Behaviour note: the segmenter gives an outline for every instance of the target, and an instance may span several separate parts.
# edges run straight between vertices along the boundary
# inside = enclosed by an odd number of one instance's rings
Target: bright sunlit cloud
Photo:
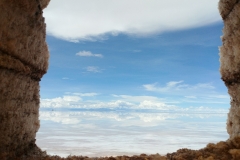
[[[153,0],[149,1],[145,0],[141,2],[137,0],[114,0],[116,1],[108,0],[90,0],[86,1],[82,0],[72,0],[67,2],[64,0],[51,0],[50,4],[44,11],[44,16],[46,17],[47,29],[47,34],[66,40],[76,42],[79,40],[91,40],[106,39],[106,34],[117,35],[120,33],[139,36],[145,36],[168,31],[186,29],[195,27],[204,26],[221,20],[218,10],[218,0],[184,0],[180,1],[176,0],[166,1]]]

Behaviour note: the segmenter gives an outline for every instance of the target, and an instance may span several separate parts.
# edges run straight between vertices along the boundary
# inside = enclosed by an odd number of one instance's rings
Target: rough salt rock
[[[9,158],[24,154],[29,151],[37,148],[35,144],[35,137],[40,125],[39,122],[39,105],[40,101],[39,96],[39,82],[43,75],[43,74],[47,72],[49,55],[47,45],[45,41],[46,31],[46,24],[44,23],[44,19],[42,15],[42,9],[46,7],[50,0],[1,0],[0,5],[0,82],[0,157],[3,155]]]
[[[236,0],[220,0],[219,5],[219,10],[222,17],[224,21],[224,26],[222,40],[223,45],[220,48],[220,61],[221,65],[220,68],[220,72],[222,76],[222,79],[225,83],[228,89],[228,92],[231,97],[231,107],[228,115],[227,126],[227,130],[231,138],[233,138],[240,135],[240,78],[240,28],[239,30],[240,24],[240,2]]]
[[[48,59],[49,55],[47,46],[45,41],[46,31],[46,27],[42,14],[42,10],[47,7],[49,0],[1,0],[0,5],[0,96],[0,159],[10,159],[21,155],[25,159],[64,159],[57,156],[48,156],[36,147],[35,140],[36,133],[39,128],[39,81],[46,72],[48,67]],[[220,142],[216,144],[209,144],[204,148],[197,151],[185,149],[181,149],[176,152],[169,154],[165,157],[159,155],[153,156],[142,155],[130,157],[126,156],[103,158],[98,159],[119,160],[136,160],[149,159],[147,160],[174,159],[178,160],[182,159],[191,160],[196,159],[201,160],[224,159],[240,159],[240,74],[240,0],[220,0],[219,5],[219,10],[224,22],[224,26],[222,40],[223,44],[220,48],[220,60],[221,64],[220,71],[222,78],[226,85],[231,98],[231,107],[228,115],[227,126],[227,130],[231,138],[225,142]],[[81,157],[71,156],[65,159],[92,159],[87,157]]]

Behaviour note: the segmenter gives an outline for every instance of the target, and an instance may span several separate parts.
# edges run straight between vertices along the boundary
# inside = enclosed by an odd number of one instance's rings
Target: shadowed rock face
[[[46,26],[44,22],[44,18],[42,16],[42,9],[47,6],[49,0],[1,0],[0,3],[0,77],[0,155],[7,155],[7,157],[11,157],[23,154],[31,148],[35,148],[35,137],[40,125],[39,124],[39,101],[40,103],[39,94],[39,82],[42,76],[46,73],[48,66],[48,59],[49,55],[47,46],[45,40],[46,31],[45,30]]]
[[[220,0],[219,5],[219,10],[222,17],[224,21],[224,26],[222,40],[223,45],[220,48],[220,59],[221,65],[220,70],[222,77],[222,79],[225,83],[228,89],[228,93],[230,94],[231,98],[231,107],[228,115],[227,126],[227,130],[229,134],[231,139],[235,138],[236,136],[240,136],[240,27],[240,0]]]

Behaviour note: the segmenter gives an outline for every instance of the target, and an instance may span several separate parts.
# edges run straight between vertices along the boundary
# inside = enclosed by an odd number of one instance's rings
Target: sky
[[[219,52],[218,48],[221,44],[221,38],[223,25],[217,9],[217,0],[210,1],[196,1],[186,0],[181,2],[175,1],[168,2],[158,1],[147,1],[137,2],[103,0],[103,1],[92,0],[87,2],[79,0],[72,0],[66,6],[65,1],[57,0],[52,0],[48,8],[44,10],[47,27],[47,40],[50,54],[49,69],[41,82],[41,106],[54,108],[65,107],[71,108],[94,107],[99,108],[124,106],[129,107],[133,106],[141,108],[150,107],[160,107],[165,108],[173,106],[188,107],[229,107],[229,98],[226,88],[220,78],[219,69]]]
[[[83,121],[78,118],[69,118],[71,114],[66,113],[52,114],[45,112],[50,110],[63,111],[70,110],[77,113],[81,111],[78,115],[82,115],[86,111],[94,111],[89,115],[96,121],[89,121],[89,125],[103,118],[115,117],[115,126],[119,122],[117,117],[124,115],[122,120],[127,124],[129,119],[133,120],[154,117],[158,117],[162,120],[171,119],[172,112],[178,113],[199,114],[204,118],[203,114],[220,113],[222,118],[220,121],[225,123],[226,116],[222,116],[222,113],[228,113],[230,99],[219,72],[219,46],[221,46],[221,39],[223,23],[218,11],[218,0],[181,0],[164,1],[156,0],[147,1],[131,0],[90,0],[86,1],[80,0],[71,0],[67,2],[63,0],[51,0],[50,4],[44,11],[44,15],[47,26],[47,42],[50,54],[48,73],[42,79],[40,85],[41,102],[40,106],[42,122],[77,125]],[[149,120],[147,125],[152,126],[158,123],[159,119]],[[149,116],[149,113],[168,112],[168,116],[162,114]],[[127,112],[133,119],[121,112]],[[101,111],[100,116],[92,116]],[[175,116],[176,120],[183,116]],[[187,122],[186,119],[180,122]],[[139,126],[133,123],[132,126]],[[112,112],[117,115],[112,116]],[[61,114],[62,118],[57,117]],[[104,110],[104,116],[101,115]]]

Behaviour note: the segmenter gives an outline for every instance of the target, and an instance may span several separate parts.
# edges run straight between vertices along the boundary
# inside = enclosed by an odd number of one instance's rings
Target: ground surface
[[[148,155],[144,154],[133,156],[128,156],[106,157],[96,157],[76,156],[70,156],[66,158],[62,158],[58,156],[50,156],[36,147],[33,151],[28,152],[28,154],[14,158],[9,158],[12,160],[12,159],[21,160],[240,160],[240,137],[237,137],[236,139],[218,142],[217,144],[209,143],[205,148],[198,150],[180,149],[175,152],[162,156],[158,154],[152,155]],[[0,158],[2,160],[8,160],[7,156],[2,155]]]

